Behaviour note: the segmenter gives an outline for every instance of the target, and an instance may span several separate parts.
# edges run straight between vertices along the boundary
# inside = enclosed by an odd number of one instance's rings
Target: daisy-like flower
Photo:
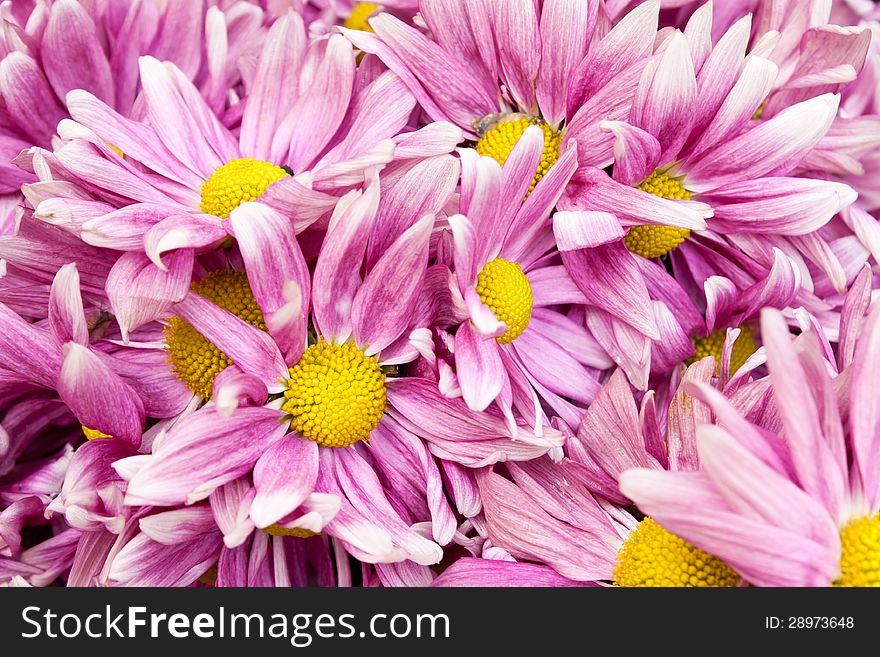
[[[239,86],[241,77],[238,67],[230,64],[259,50],[263,37],[263,10],[247,2],[230,3],[224,10],[201,1],[164,3],[151,0],[129,3],[120,17],[105,3],[81,3],[74,0],[57,0],[53,2],[15,3],[2,16],[4,29],[0,35],[0,95],[5,110],[0,115],[0,234],[11,232],[14,208],[21,203],[20,185],[35,181],[34,175],[13,165],[12,160],[23,150],[35,145],[50,150],[58,122],[67,116],[65,97],[70,90],[85,89],[127,117],[132,113],[139,88],[137,56],[149,54],[175,63],[185,75],[196,82],[209,105],[219,113],[227,107],[229,90]]]
[[[532,172],[542,156],[543,136],[539,127],[529,126],[502,167],[495,160],[470,149],[460,149],[462,168],[460,213],[448,218],[453,246],[451,292],[457,322],[444,330],[444,340],[450,342],[458,387],[468,407],[481,412],[496,400],[515,432],[514,408],[540,431],[540,427],[549,423],[541,410],[542,399],[567,421],[577,423],[583,407],[591,401],[599,387],[597,372],[610,367],[611,361],[580,323],[556,309],[562,304],[576,304],[583,299],[555,257],[549,214],[576,168],[576,148],[569,147],[549,173],[528,192],[533,180]]]
[[[702,48],[712,27],[707,6],[693,14],[684,33],[670,30],[659,43],[655,55],[642,74],[628,122],[606,122],[601,125],[616,136],[613,174],[585,166],[574,176],[559,204],[564,213],[564,233],[556,232],[571,275],[605,321],[617,329],[617,338],[602,343],[609,352],[627,366],[632,383],[644,388],[647,379],[649,342],[662,337],[644,289],[643,260],[670,255],[676,281],[687,289],[700,290],[711,275],[722,275],[734,284],[740,292],[774,278],[783,289],[791,286],[796,265],[807,296],[811,293],[806,260],[827,268],[829,245],[816,231],[856,198],[852,188],[825,180],[789,177],[791,172],[827,131],[837,111],[838,97],[827,93],[796,104],[766,121],[752,122],[752,117],[771,89],[778,67],[757,52],[745,55],[751,21],[748,15],[736,22],[712,48]],[[840,288],[848,281],[838,267],[835,280]],[[598,340],[608,334],[592,331]]]
[[[660,0],[633,9],[603,36],[607,21],[599,1],[553,0],[537,4],[528,0],[492,0],[486,3],[470,3],[459,0],[422,0],[418,8],[432,38],[384,12],[368,20],[374,34],[342,28],[342,32],[361,50],[376,55],[406,83],[427,115],[434,120],[450,121],[463,129],[466,137],[476,142],[476,150],[503,163],[530,124],[539,126],[543,135],[543,155],[533,174],[536,184],[559,158],[568,140],[577,143],[581,163],[598,163],[609,158],[612,140],[596,126],[600,120],[626,117],[640,72],[650,52],[656,31]]]
[[[586,467],[567,459],[556,465],[548,457],[523,463],[507,464],[509,478],[495,471],[481,471],[478,476],[488,534],[493,544],[505,549],[516,559],[549,566],[562,576],[573,581],[623,586],[738,586],[741,577],[725,563],[666,530],[651,519],[639,520],[622,508],[595,498],[589,489],[594,481]]]
[[[704,470],[698,473],[628,472],[622,476],[622,490],[646,512],[671,531],[724,559],[755,586],[880,586],[880,572],[877,567],[880,528],[880,480],[877,469],[879,444],[877,396],[873,392],[880,340],[880,307],[871,312],[858,339],[853,340],[871,296],[869,288],[849,301],[837,357],[817,331],[806,331],[793,341],[779,312],[766,309],[762,315],[762,330],[770,373],[771,397],[763,412],[745,419],[739,404],[704,386],[696,386],[692,392],[712,407],[716,423],[697,428],[697,448]]]
[[[339,538],[353,555],[367,562],[411,560],[424,566],[438,562],[455,529],[455,520],[440,489],[440,474],[420,436],[446,458],[459,451],[478,461],[487,453],[498,458],[531,458],[561,444],[561,434],[550,431],[539,441],[521,427],[514,443],[501,418],[481,417],[458,400],[446,400],[430,380],[391,376],[398,367],[419,357],[410,335],[425,328],[413,323],[425,275],[434,212],[423,207],[413,216],[381,215],[387,222],[377,229],[378,179],[374,177],[363,192],[354,190],[342,198],[333,213],[311,275],[287,219],[267,205],[250,201],[233,210],[228,222],[239,246],[244,270],[220,270],[207,274],[172,312],[167,340],[170,365],[193,393],[213,396],[211,404],[183,418],[153,443],[152,454],[136,457],[119,471],[129,479],[125,502],[135,505],[173,505],[200,501],[232,481],[252,473],[255,495],[246,512],[252,529],[324,531]],[[392,481],[402,476],[425,495],[420,505],[401,506],[390,502]],[[387,245],[364,269],[368,240]],[[410,528],[415,522],[428,522],[433,542]],[[443,427],[413,435],[410,422],[425,427],[438,422]],[[336,510],[321,512],[329,495],[339,501]]]
[[[47,161],[48,178],[57,182],[35,198],[35,216],[73,232],[90,244],[127,252],[117,263],[119,285],[107,289],[124,334],[144,322],[159,317],[186,287],[175,286],[164,307],[144,307],[132,290],[170,280],[188,282],[187,263],[179,258],[165,263],[162,255],[170,251],[211,250],[229,237],[228,216],[240,203],[260,198],[284,213],[298,232],[332,210],[340,192],[363,183],[365,169],[389,162],[395,149],[401,158],[448,151],[458,139],[455,127],[437,125],[419,132],[398,135],[407,122],[415,100],[392,72],[357,81],[353,49],[341,35],[310,38],[299,15],[290,12],[272,25],[255,71],[237,135],[224,126],[178,67],[147,56],[139,59],[145,116],[143,122],[127,119],[87,91],[72,91],[66,100],[73,120],[63,122],[60,129],[65,140],[53,153],[34,151],[30,163]],[[382,105],[381,120],[374,118],[377,106]],[[143,279],[140,286],[130,275]]]

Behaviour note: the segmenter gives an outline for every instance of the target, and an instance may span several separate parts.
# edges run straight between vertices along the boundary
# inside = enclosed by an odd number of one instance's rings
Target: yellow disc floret
[[[292,537],[303,538],[309,538],[317,535],[316,533],[310,530],[298,527],[288,528],[282,527],[280,524],[276,523],[262,529],[264,532],[272,536]]]
[[[851,521],[841,532],[841,577],[834,582],[835,586],[850,587],[880,587],[880,512],[870,516],[865,516]]]
[[[89,428],[82,424],[82,430],[85,436],[88,440],[103,439],[111,438],[111,436],[98,430]]]
[[[178,316],[170,317],[166,332],[166,342],[168,349],[168,359],[175,374],[189,390],[203,398],[210,399],[212,395],[212,388],[215,377],[232,362],[229,358],[190,324]],[[266,327],[262,313],[254,298],[245,272],[227,270],[212,273],[191,286],[193,291],[255,327],[265,331]]]
[[[538,125],[544,133],[544,147],[536,174],[529,188],[530,193],[535,186],[558,160],[561,137],[560,133],[554,133],[550,126],[540,120],[533,118],[513,118],[508,120],[503,120],[487,130],[476,144],[475,149],[480,155],[491,157],[503,166],[520,137],[530,125]]]
[[[343,24],[345,28],[369,32],[373,32],[373,30],[367,21],[379,7],[379,3],[361,2],[356,4]]]
[[[325,447],[346,447],[358,441],[368,439],[371,432],[377,427],[386,407],[385,376],[375,358],[368,356],[354,344],[332,344],[322,341],[309,346],[297,364],[289,370],[290,376],[282,409],[291,415],[291,429]]]
[[[720,373],[723,347],[726,336],[726,329],[718,329],[703,337],[696,337],[691,339],[696,351],[694,355],[685,361],[688,365],[708,356],[714,356],[716,364],[716,374]],[[757,349],[753,334],[750,328],[746,323],[739,326],[740,334],[734,342],[731,350],[730,369],[730,374],[733,375]]]
[[[721,560],[697,548],[666,530],[650,518],[644,518],[632,532],[619,551],[613,575],[614,586],[627,587],[736,587],[741,578]]]
[[[513,262],[500,258],[496,258],[486,264],[478,274],[476,290],[482,302],[492,310],[498,320],[508,325],[505,333],[497,338],[498,343],[510,343],[521,335],[526,329],[530,321],[533,305],[533,298],[531,286],[519,263]]]
[[[237,159],[217,168],[211,176],[204,183],[201,190],[201,211],[226,219],[232,211],[243,203],[259,198],[271,184],[289,175],[284,169],[268,162],[246,158]]]
[[[632,227],[624,239],[626,246],[631,252],[646,258],[654,258],[664,255],[679,246],[690,234],[689,229],[658,225],[641,225]],[[637,188],[656,196],[667,199],[690,200],[690,193],[682,185],[680,181],[669,176],[665,172],[655,171],[646,179]]]

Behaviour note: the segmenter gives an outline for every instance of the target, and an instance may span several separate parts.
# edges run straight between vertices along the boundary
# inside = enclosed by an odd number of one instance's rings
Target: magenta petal
[[[659,336],[646,286],[633,255],[620,240],[592,248],[562,251],[562,258],[567,270],[590,304],[603,309],[654,340]]]
[[[639,128],[620,121],[606,121],[599,124],[599,128],[613,133],[615,137],[614,150],[614,163],[612,175],[615,180],[625,185],[635,186],[643,182],[660,163],[661,145],[653,135]]]
[[[33,144],[49,147],[51,138],[55,134],[57,124],[65,115],[38,64],[34,59],[21,52],[12,52],[5,56],[0,63],[0,92],[3,96],[10,117],[30,140]]]
[[[54,278],[50,294],[49,317],[49,323],[55,338],[60,345],[70,341],[76,342],[84,346],[88,346],[89,340],[88,329],[83,308],[79,276],[75,263],[71,263],[61,268]]]
[[[507,83],[508,90],[519,107],[528,110],[534,106],[534,87],[541,61],[541,36],[539,32],[536,6],[529,0],[509,0],[495,6],[495,18],[497,22],[495,36],[502,72]]]
[[[278,411],[262,407],[239,408],[231,418],[223,417],[212,408],[206,408],[184,417],[173,426],[146,462],[129,481],[125,504],[173,505],[194,502],[207,497],[217,488],[249,472],[262,454],[285,435],[288,426],[282,422],[283,414]]]
[[[305,349],[310,289],[310,278],[308,268],[290,225],[290,221],[269,206],[259,203],[244,203],[231,213],[230,222],[239,245],[247,274],[254,296],[262,311],[268,328],[288,362],[296,361]],[[273,253],[271,258],[264,257],[268,253]]]
[[[135,392],[96,355],[80,344],[69,342],[64,347],[64,360],[58,382],[58,393],[71,408],[81,423],[91,429],[95,429],[116,438],[130,442],[136,446],[140,445],[145,414],[142,402]]]
[[[260,457],[254,468],[254,485],[257,492],[252,504],[250,514],[257,528],[267,527],[291,513],[313,492],[318,474],[319,460],[317,443],[294,435],[288,437],[275,443]]]
[[[267,402],[268,393],[265,385],[258,377],[242,372],[236,365],[231,365],[222,370],[214,379],[212,390],[212,399],[219,413],[228,417],[240,406],[250,405],[261,406]]]
[[[202,504],[159,513],[141,518],[139,524],[141,531],[155,541],[164,545],[173,545],[196,539],[201,536],[216,531],[217,527],[210,506]]]
[[[549,0],[541,7],[540,28],[542,47],[541,65],[538,71],[536,91],[537,101],[543,117],[552,125],[559,124],[566,116],[566,103],[572,71],[585,54],[595,27],[600,3],[596,0]]]
[[[518,562],[464,557],[457,560],[431,583],[432,587],[564,587],[583,586],[579,582],[563,577],[551,568],[546,566]]]
[[[174,214],[163,218],[148,229],[144,235],[143,242],[144,251],[157,267],[164,270],[167,266],[163,261],[163,255],[167,252],[179,249],[201,249],[216,243],[225,238],[227,234],[220,223],[214,216],[202,214]]]
[[[371,355],[378,353],[399,338],[411,323],[425,275],[428,258],[429,238],[434,225],[434,214],[426,214],[401,235],[387,250],[368,274],[353,300],[351,314],[354,336],[358,343],[366,345],[366,354]]]
[[[481,336],[472,329],[470,323],[466,322],[460,326],[455,336],[455,360],[457,376],[464,400],[472,410],[482,411],[498,396],[505,378],[504,369],[498,352],[500,348],[495,339]]]
[[[638,410],[630,386],[622,370],[616,369],[607,383],[599,392],[593,402],[585,413],[578,429],[577,436],[597,464],[615,480],[625,470],[635,467],[658,468],[658,464],[648,454],[645,450]]]
[[[284,117],[292,107],[299,89],[299,74],[306,47],[306,32],[301,16],[295,12],[290,12],[273,24],[266,37],[256,73],[242,120],[241,139],[242,151],[246,156],[270,161],[272,139]],[[279,83],[286,79],[288,83]]]
[[[630,123],[655,136],[661,148],[658,161],[667,162],[675,158],[687,137],[693,117],[697,86],[694,68],[686,38],[677,31],[665,44],[665,49],[659,58],[649,62],[643,73],[630,115]]]
[[[69,0],[62,0],[52,5],[49,21],[43,34],[41,53],[44,68],[57,96],[63,98],[71,89],[85,89],[111,105],[114,101],[114,85],[109,63],[101,45],[101,40],[95,25],[85,8],[80,3]]]
[[[287,369],[282,356],[274,342],[269,335],[193,292],[190,292],[182,301],[174,307],[174,312],[186,321],[231,359],[242,371],[260,378],[271,392],[279,391],[279,378],[285,376]]]
[[[62,363],[61,351],[49,331],[28,323],[4,304],[0,303],[0,365],[18,374],[27,380],[49,388],[54,388]]]
[[[114,265],[107,277],[106,292],[124,339],[127,340],[130,332],[148,322],[166,316],[173,305],[185,297],[189,289],[192,274],[193,260],[193,250],[185,249],[175,252],[167,257],[167,271],[160,270],[142,252],[129,252],[122,255]]]
[[[526,460],[546,454],[550,449],[563,445],[564,437],[559,431],[545,426],[542,436],[536,436],[525,426],[516,426],[512,440],[511,431],[502,418],[471,410],[461,398],[451,399],[442,395],[434,382],[424,379],[402,378],[390,380],[388,388],[389,412],[403,427],[429,442],[433,453],[471,467],[480,467],[502,460]]]

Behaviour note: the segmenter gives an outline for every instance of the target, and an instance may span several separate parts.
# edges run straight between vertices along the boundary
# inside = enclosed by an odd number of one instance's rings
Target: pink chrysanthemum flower
[[[4,29],[0,34],[0,96],[4,110],[0,114],[0,180],[0,233],[10,233],[13,210],[20,202],[20,184],[34,182],[34,176],[10,163],[22,150],[34,146],[51,149],[58,122],[68,115],[64,100],[68,91],[85,89],[126,117],[135,112],[136,98],[140,89],[137,62],[138,55],[151,55],[175,63],[186,76],[195,82],[212,110],[221,113],[230,101],[229,92],[242,84],[237,59],[258,53],[265,31],[263,10],[247,2],[228,3],[222,10],[203,1],[169,2],[144,1],[122,4],[82,3],[72,0],[57,0],[53,2],[13,3],[2,16]],[[236,100],[241,90],[231,96]]]
[[[300,231],[331,211],[341,193],[363,183],[365,170],[390,162],[394,152],[401,159],[449,151],[459,138],[457,128],[437,124],[416,133],[399,134],[407,124],[415,100],[393,73],[357,75],[352,47],[339,35],[310,38],[299,15],[291,12],[273,24],[255,70],[237,135],[224,126],[178,68],[150,57],[140,58],[145,120],[129,120],[85,90],[68,93],[68,108],[75,121],[63,121],[60,130],[65,140],[53,152],[34,150],[23,164],[48,172],[44,182],[24,189],[26,196],[34,202],[36,218],[62,226],[93,245],[126,252],[113,268],[121,284],[107,288],[124,333],[157,316],[155,307],[139,306],[132,275],[146,280],[146,286],[160,281],[188,282],[190,262],[182,253],[214,249],[229,236],[229,214],[243,202],[260,198],[285,214],[295,230]],[[180,285],[173,285],[176,298],[166,298],[166,304],[180,299]],[[381,120],[376,120],[375,110],[381,105]]]
[[[419,12],[432,37],[383,12],[368,21],[375,34],[345,29],[341,30],[359,49],[377,56],[406,83],[429,118],[456,123],[475,144],[478,151],[503,163],[528,126],[539,125],[543,134],[543,157],[535,172],[536,182],[552,167],[569,141],[577,142],[580,162],[598,163],[610,155],[612,139],[596,127],[599,120],[624,118],[629,110],[638,77],[654,42],[660,2],[655,0],[633,10],[612,27],[599,1],[555,0],[537,4],[528,0],[494,0],[488,3],[469,3],[458,0],[421,0]]]
[[[627,511],[613,504],[597,500],[589,490],[595,481],[586,467],[568,459],[556,465],[547,457],[522,463],[506,464],[509,478],[496,471],[481,471],[478,477],[489,539],[516,559],[548,565],[565,578],[576,581],[619,586],[738,586],[741,578],[727,564],[667,531],[651,519],[640,521]]]
[[[192,392],[213,399],[209,405],[181,419],[153,444],[151,455],[133,457],[131,466],[119,466],[128,480],[126,503],[137,505],[176,505],[204,499],[238,478],[252,474],[255,493],[246,513],[250,527],[324,531],[339,538],[350,552],[364,561],[398,561],[408,558],[422,565],[437,563],[456,528],[454,517],[439,489],[441,476],[425,445],[408,428],[412,422],[423,429],[441,419],[442,428],[417,433],[447,458],[460,450],[471,459],[530,458],[561,444],[561,435],[548,430],[540,442],[524,429],[517,431],[525,440],[521,445],[511,439],[503,420],[469,411],[460,400],[445,400],[430,380],[393,376],[395,370],[419,355],[409,336],[423,328],[413,323],[425,274],[434,212],[414,216],[382,215],[388,222],[377,233],[378,179],[374,179],[363,192],[353,191],[341,199],[332,217],[311,275],[287,219],[265,204],[248,202],[233,210],[228,222],[240,248],[245,271],[221,270],[207,274],[174,310],[166,337],[171,366]],[[385,482],[404,475],[424,494],[421,504],[407,508],[390,504]],[[386,245],[366,267],[361,281],[368,239]],[[415,522],[429,522],[435,542],[424,538],[409,527]],[[400,463],[400,458],[423,464],[417,471]],[[328,497],[338,500],[336,509],[325,510]]]
[[[312,538],[309,532],[290,532],[272,537],[265,533],[247,534],[232,549],[224,546],[224,528],[240,520],[239,509],[229,502],[239,501],[235,495],[212,497],[211,501],[173,509],[127,506],[122,503],[128,482],[113,468],[116,462],[137,455],[135,450],[128,442],[104,438],[92,440],[78,449],[69,464],[61,491],[48,507],[46,515],[63,514],[74,535],[65,582],[67,586],[283,586],[334,585],[335,579],[327,537]]]
[[[793,341],[779,312],[766,309],[762,316],[762,330],[770,373],[771,395],[763,411],[745,420],[739,404],[702,385],[691,391],[712,407],[716,422],[697,429],[697,448],[704,470],[698,473],[626,472],[621,479],[621,490],[667,529],[724,559],[755,586],[880,586],[878,541],[880,530],[880,478],[877,467],[880,444],[877,397],[874,393],[880,338],[880,308],[873,309],[858,340],[853,340],[871,295],[855,294],[847,310],[842,341],[836,356],[816,331],[805,332]]]
[[[543,136],[539,127],[529,126],[501,167],[493,158],[479,156],[475,150],[461,149],[462,170],[459,214],[449,217],[453,273],[449,280],[456,324],[444,328],[445,341],[450,345],[458,388],[469,407],[480,412],[496,401],[515,431],[514,409],[539,430],[549,423],[540,408],[544,401],[568,422],[576,422],[599,388],[598,373],[613,364],[581,324],[556,308],[564,304],[576,305],[583,299],[555,256],[549,215],[577,165],[575,147],[568,148],[553,168],[535,185],[532,173],[542,158]]]
[[[649,343],[662,337],[649,303],[642,260],[670,255],[677,283],[698,291],[712,275],[723,275],[740,293],[773,278],[781,292],[809,274],[804,259],[824,266],[831,247],[815,233],[841,209],[854,201],[855,193],[846,184],[788,176],[826,132],[836,113],[838,97],[826,94],[798,103],[766,121],[752,122],[752,117],[769,92],[776,75],[776,65],[754,52],[745,57],[751,17],[739,19],[712,48],[704,48],[710,27],[703,7],[690,20],[685,32],[669,31],[658,45],[656,54],[643,73],[628,122],[606,122],[601,125],[616,136],[612,176],[589,166],[576,173],[559,205],[564,211],[555,231],[572,277],[608,322],[636,349],[628,356],[620,337],[603,345],[614,357],[626,362],[631,381],[643,388],[647,381]],[[842,273],[834,279],[840,288],[848,281]]]

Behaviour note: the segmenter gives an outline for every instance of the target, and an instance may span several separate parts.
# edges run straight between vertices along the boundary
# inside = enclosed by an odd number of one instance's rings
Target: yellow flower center
[[[211,399],[214,378],[232,362],[224,353],[182,318],[175,316],[170,318],[165,331],[165,340],[168,350],[168,360],[175,374],[189,390],[205,399]],[[227,270],[212,273],[190,286],[193,291],[250,324],[262,330],[267,330],[262,313],[254,298],[245,272]]]
[[[277,523],[276,523],[262,529],[264,532],[272,536],[285,536],[301,538],[309,538],[317,535],[316,533],[307,529],[295,527],[293,528],[286,528]]]
[[[880,512],[870,516],[866,516],[851,521],[841,532],[841,545],[842,549],[841,564],[841,576],[834,584],[841,587],[880,587]]]
[[[703,337],[696,337],[691,339],[696,351],[694,355],[686,360],[686,364],[691,364],[707,356],[714,356],[716,364],[716,376],[720,371],[723,346],[726,336],[726,329],[718,329]],[[757,349],[753,334],[748,324],[740,324],[740,334],[733,344],[730,363],[730,374],[733,375]]]
[[[626,246],[631,252],[646,258],[655,258],[666,254],[674,249],[684,241],[691,232],[687,229],[669,226],[653,225],[641,225],[632,227],[624,239]],[[646,179],[637,188],[659,197],[669,199],[690,200],[690,193],[684,188],[679,180],[672,178],[663,172],[655,171]]]
[[[259,198],[271,184],[289,175],[284,169],[268,162],[246,158],[240,158],[218,167],[203,185],[201,191],[201,211],[222,218],[227,218],[231,212],[241,204]]]
[[[291,429],[325,447],[346,447],[360,440],[365,440],[378,425],[386,406],[385,376],[375,358],[368,356],[354,344],[331,344],[322,340],[307,348],[297,364],[289,369],[290,376],[282,409],[291,415]]]
[[[98,430],[89,428],[81,424],[83,433],[88,440],[102,439],[111,438],[111,436],[102,432]]]
[[[476,151],[481,155],[491,157],[503,166],[520,137],[530,125],[538,125],[544,133],[544,149],[534,178],[529,189],[531,193],[535,186],[558,160],[561,134],[554,133],[550,126],[538,119],[532,118],[514,118],[500,121],[482,134],[475,147]]]
[[[613,574],[614,585],[622,587],[736,587],[741,578],[721,560],[695,547],[664,529],[650,518],[644,518],[628,537],[619,552]]]
[[[496,258],[486,264],[478,274],[476,290],[482,302],[492,310],[498,320],[507,324],[507,331],[496,339],[500,343],[510,343],[521,335],[526,329],[530,321],[533,305],[533,298],[531,286],[519,263],[513,262],[500,258]]]
[[[367,21],[372,16],[374,11],[379,8],[379,4],[367,2],[358,2],[355,6],[343,24],[345,28],[369,32],[373,32],[373,30]]]

